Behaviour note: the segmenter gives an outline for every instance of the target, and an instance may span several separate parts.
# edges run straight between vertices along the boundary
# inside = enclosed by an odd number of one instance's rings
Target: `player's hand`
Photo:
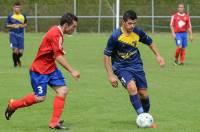
[[[172,36],[175,41],[176,39],[176,34],[174,33],[172,33]]]
[[[109,81],[114,88],[118,87],[118,82],[116,78],[114,77],[116,76],[109,76],[108,80],[109,78]]]
[[[165,62],[163,58],[161,56],[157,56],[156,59],[160,66],[163,67],[165,66]]]
[[[25,26],[23,24],[19,24],[19,27],[22,28]]]
[[[72,77],[76,80],[79,80],[80,76],[80,72],[75,70],[74,69],[71,73]]]
[[[25,28],[26,26],[26,24],[19,24],[20,29],[21,28]]]

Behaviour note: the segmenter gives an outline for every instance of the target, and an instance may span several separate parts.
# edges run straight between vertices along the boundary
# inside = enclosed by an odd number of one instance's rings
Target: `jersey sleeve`
[[[12,24],[11,19],[11,15],[8,15],[7,20],[6,18],[5,26],[9,24]]]
[[[148,36],[144,31],[140,30],[139,33],[140,38],[139,41],[147,45],[151,45],[153,41],[151,38],[151,37]]]
[[[116,45],[116,41],[117,41],[115,36],[114,35],[113,33],[108,40],[106,48],[104,50],[104,55],[111,56]]]
[[[62,37],[59,35],[54,35],[56,36],[52,36],[52,43],[51,43],[54,54],[54,58],[55,58],[61,55],[64,55],[64,50],[62,46]]]

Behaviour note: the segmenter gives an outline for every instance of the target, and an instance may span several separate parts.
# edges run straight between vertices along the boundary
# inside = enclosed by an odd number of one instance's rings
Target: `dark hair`
[[[22,4],[20,2],[16,2],[12,5],[15,6],[20,6]]]
[[[74,16],[76,15],[69,13],[67,13],[63,15],[60,20],[60,25],[62,26],[66,23],[69,25],[71,25],[73,22],[74,21],[78,22],[78,20],[77,16]]]
[[[125,12],[123,16],[123,19],[125,22],[129,19],[133,20],[137,19],[137,15],[135,11],[131,10],[129,10]]]

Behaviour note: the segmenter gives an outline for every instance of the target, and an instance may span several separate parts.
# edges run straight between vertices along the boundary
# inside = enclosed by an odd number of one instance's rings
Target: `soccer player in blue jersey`
[[[113,87],[117,87],[118,86],[118,82],[115,76],[116,75],[126,89],[130,97],[130,100],[134,108],[138,115],[145,112],[149,112],[150,108],[150,104],[149,97],[147,90],[147,83],[144,70],[143,69],[143,63],[141,59],[139,50],[137,47],[139,43],[140,42],[147,45],[152,51],[155,55],[157,61],[162,68],[165,64],[164,60],[161,56],[152,40],[147,34],[137,27],[136,28],[137,17],[136,13],[132,10],[129,10],[124,13],[121,28],[115,30],[112,34],[109,39],[106,47],[104,51],[104,62],[105,68],[107,72],[109,82],[110,82]],[[155,122],[152,126],[152,128],[156,128]]]
[[[20,58],[22,57],[24,48],[24,28],[27,27],[27,20],[25,15],[21,13],[21,6],[20,2],[15,2],[13,6],[13,12],[8,15],[6,23],[6,27],[10,29],[9,38],[10,36],[10,45],[12,49],[13,53],[12,55],[14,66],[14,67],[21,66],[21,63]]]

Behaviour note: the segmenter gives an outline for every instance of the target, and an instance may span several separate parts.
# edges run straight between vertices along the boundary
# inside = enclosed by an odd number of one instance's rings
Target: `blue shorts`
[[[180,47],[185,48],[187,47],[187,32],[178,32],[180,33],[176,33],[176,45]]]
[[[36,72],[30,71],[30,78],[32,87],[35,94],[35,95],[40,96],[45,96],[47,92],[47,85],[52,86],[50,87],[55,86],[65,86],[66,84],[65,85],[65,80],[60,70],[56,69],[55,71],[49,74],[40,74]]]
[[[24,49],[24,33],[18,33],[10,32],[10,47],[13,48]]]
[[[125,69],[120,69],[122,70],[118,70],[114,71],[115,74],[121,82],[124,87],[127,88],[128,83],[132,80],[135,81],[136,85],[138,89],[147,89],[147,81],[145,76],[145,72],[143,71],[136,71],[128,69],[129,70]]]

